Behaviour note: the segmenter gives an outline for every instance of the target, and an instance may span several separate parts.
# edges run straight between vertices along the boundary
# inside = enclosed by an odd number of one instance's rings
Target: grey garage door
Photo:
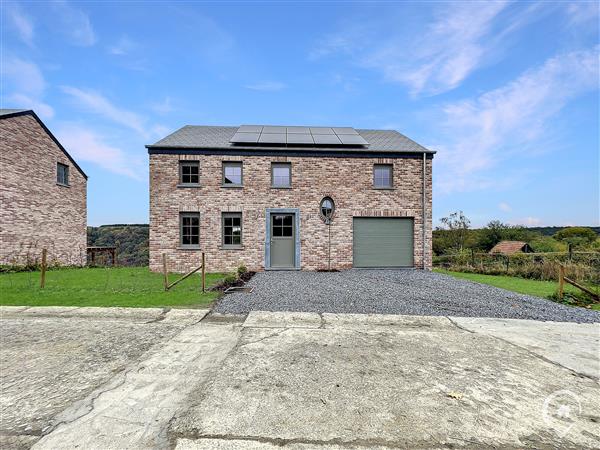
[[[413,218],[354,217],[353,222],[353,267],[413,267]]]

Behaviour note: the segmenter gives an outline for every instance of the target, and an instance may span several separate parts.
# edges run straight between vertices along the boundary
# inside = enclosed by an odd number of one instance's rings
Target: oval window
[[[335,207],[333,200],[329,197],[325,197],[321,200],[320,207],[320,212],[322,217],[326,222],[330,221],[333,216],[334,211]]]

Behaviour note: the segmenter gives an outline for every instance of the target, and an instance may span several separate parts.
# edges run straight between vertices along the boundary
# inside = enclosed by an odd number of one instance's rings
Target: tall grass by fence
[[[566,276],[577,281],[585,281],[600,285],[600,252],[575,252],[522,253],[511,255],[480,253],[472,251],[458,254],[434,256],[433,261],[434,266],[451,270],[463,272],[496,275],[507,275],[542,280],[556,281],[559,276],[560,266],[564,265]]]

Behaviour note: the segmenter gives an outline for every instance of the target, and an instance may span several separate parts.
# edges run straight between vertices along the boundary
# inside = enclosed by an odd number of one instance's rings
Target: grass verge
[[[553,300],[553,297],[557,290],[558,284],[557,282],[527,279],[516,277],[458,272],[449,271],[437,268],[433,271],[458,278],[472,281],[493,286],[522,294],[540,297]],[[571,285],[565,284],[565,293],[577,294],[579,290]],[[593,304],[590,309],[600,310],[600,304]]]
[[[164,291],[162,274],[150,272],[147,267],[119,267],[117,268],[79,268],[54,270],[46,272],[46,285],[44,289],[40,289],[40,272],[0,273],[0,305],[37,306],[85,306],[108,307],[204,307],[220,296],[218,291],[201,292],[201,279],[199,274],[194,274],[168,291]],[[212,273],[206,275],[207,288],[216,285],[225,278],[228,274]],[[172,274],[169,280],[174,281],[178,275]]]

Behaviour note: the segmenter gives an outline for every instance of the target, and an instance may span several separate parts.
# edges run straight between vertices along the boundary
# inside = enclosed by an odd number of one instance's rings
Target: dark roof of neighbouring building
[[[515,254],[522,251],[524,247],[528,245],[526,242],[520,241],[501,241],[494,246],[490,251],[490,253]]]
[[[0,117],[13,115],[17,113],[22,113],[27,111],[29,110],[19,109],[0,109]]]
[[[253,150],[260,151],[278,151],[318,152],[322,151],[352,153],[354,152],[367,153],[426,153],[432,156],[435,152],[424,147],[395,130],[379,130],[359,129],[355,130],[371,145],[367,147],[336,147],[324,145],[314,146],[263,146],[256,144],[243,145],[229,143],[231,139],[239,128],[234,126],[203,126],[187,125],[153,144],[146,146],[151,154],[155,150],[171,150],[179,149],[198,150],[245,151]]]
[[[82,175],[87,181],[88,177],[85,173],[70,155],[67,151],[58,140],[50,131],[33,110],[19,109],[0,109],[0,120],[1,120],[24,115],[31,115],[38,123],[59,148],[71,162],[74,166]]]

